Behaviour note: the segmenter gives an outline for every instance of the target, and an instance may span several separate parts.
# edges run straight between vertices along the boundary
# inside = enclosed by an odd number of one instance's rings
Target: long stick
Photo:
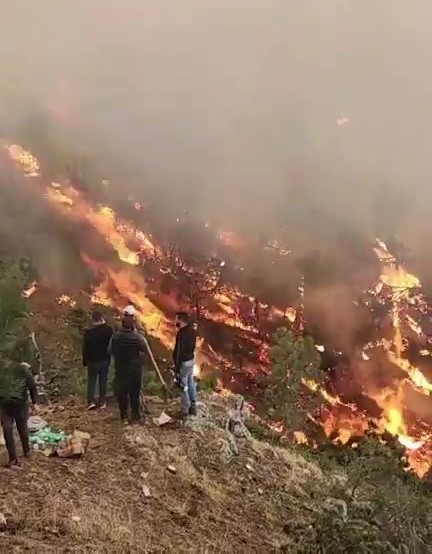
[[[144,340],[148,353],[161,383],[166,390],[168,390],[168,388],[160,370],[157,364],[149,344],[145,336],[143,335]]]
[[[45,375],[43,370],[43,366],[41,353],[35,337],[35,333],[31,332],[29,336],[30,341],[33,345],[35,352],[35,357],[38,362],[38,369],[36,383],[38,389],[38,393],[40,397],[44,397],[45,401],[49,403],[48,393],[47,395],[45,380]]]
[[[168,388],[160,370],[155,359],[146,336],[145,330],[140,322],[137,322],[136,329],[138,332],[142,337],[146,346],[147,351],[151,360],[155,370],[163,387],[168,391]]]

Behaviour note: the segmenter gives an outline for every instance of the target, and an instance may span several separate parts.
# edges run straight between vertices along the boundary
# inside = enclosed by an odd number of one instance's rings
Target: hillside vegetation
[[[14,265],[14,271],[4,270],[0,277],[0,287],[8,293],[0,296],[0,353],[1,357],[0,392],[6,395],[9,385],[6,360],[27,357],[25,336],[29,329],[35,331],[43,354],[48,386],[53,403],[41,408],[41,414],[52,426],[70,432],[78,430],[91,433],[90,450],[80,459],[47,458],[39,452],[19,470],[0,469],[0,544],[3,552],[184,552],[394,553],[399,552],[428,553],[432,547],[432,514],[430,508],[430,485],[404,471],[400,452],[370,437],[360,441],[355,449],[327,444],[318,449],[284,443],[239,397],[226,391],[201,393],[198,415],[183,426],[175,419],[179,400],[165,401],[156,396],[147,396],[148,415],[144,425],[127,427],[120,426],[115,405],[106,412],[86,412],[81,394],[84,375],[79,358],[80,330],[85,321],[86,311],[59,304],[40,293],[31,301],[29,318],[20,296],[25,270]],[[276,386],[279,378],[287,389],[299,380],[288,382],[286,372],[281,371],[281,360],[310,364],[308,376],[315,375],[317,359],[309,357],[310,345],[296,342],[282,331],[272,357],[273,373],[270,388],[271,398],[287,421],[305,421],[292,410],[293,391],[283,394]],[[160,428],[154,421],[164,410],[174,419]],[[315,404],[311,400],[302,407],[311,411]]]

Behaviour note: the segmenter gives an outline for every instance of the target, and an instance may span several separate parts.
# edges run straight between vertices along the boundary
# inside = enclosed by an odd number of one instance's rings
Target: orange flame
[[[47,200],[63,214],[80,221],[89,223],[111,246],[125,266],[114,268],[103,262],[95,262],[83,254],[83,260],[101,276],[101,283],[93,292],[92,301],[123,309],[125,299],[134,304],[141,320],[149,333],[159,339],[166,347],[171,348],[174,340],[174,331],[171,323],[160,309],[146,296],[147,284],[143,275],[135,266],[139,265],[141,253],[156,254],[161,252],[149,236],[135,229],[129,223],[120,221],[111,207],[93,208],[77,190],[70,186],[64,186],[60,183],[51,183],[45,190]],[[406,326],[418,335],[424,334],[421,327],[414,319],[403,312],[402,303],[421,286],[419,279],[397,264],[396,260],[383,242],[378,240],[374,251],[382,265],[382,272],[374,293],[378,294],[390,288],[393,305],[392,317],[394,330],[393,340],[388,343],[386,349],[389,360],[407,374],[407,382],[427,396],[431,394],[432,385],[418,368],[414,367],[403,357],[404,349],[403,333]],[[365,391],[382,409],[383,415],[377,423],[381,432],[386,431],[398,437],[399,441],[407,450],[407,455],[411,465],[419,475],[424,475],[432,464],[424,457],[429,435],[411,437],[409,424],[404,419],[403,381],[395,389],[376,392]],[[327,417],[323,421],[323,427],[327,436],[337,435],[337,441],[344,444],[354,435],[365,433],[369,425],[366,417],[355,411],[355,407],[343,403],[339,397],[332,395],[312,381],[303,382],[311,390],[319,393],[330,407]],[[243,295],[234,286],[215,295],[214,300],[218,308],[215,314],[205,314],[216,321],[220,318],[233,327],[249,330],[250,326],[239,317],[236,311],[236,303]],[[11,159],[27,177],[40,177],[40,163],[31,153],[16,145],[7,148]],[[218,238],[224,245],[234,248],[241,248],[243,240],[233,232],[221,231]],[[206,362],[203,342],[198,345],[198,360]],[[285,314],[289,321],[295,320],[297,315],[295,309],[288,309]],[[74,303],[69,297],[63,296],[58,299],[59,303]],[[134,209],[141,209],[137,202]],[[302,441],[303,437],[299,435],[297,440]],[[363,353],[366,361],[368,356]]]

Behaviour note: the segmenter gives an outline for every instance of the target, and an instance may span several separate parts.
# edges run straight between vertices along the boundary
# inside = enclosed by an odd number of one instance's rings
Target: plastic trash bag
[[[30,433],[33,433],[38,431],[48,426],[48,422],[39,416],[35,415],[36,416],[30,416],[28,420],[28,429]]]

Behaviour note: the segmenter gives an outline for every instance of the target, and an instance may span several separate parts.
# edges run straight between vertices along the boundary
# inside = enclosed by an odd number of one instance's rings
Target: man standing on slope
[[[119,406],[121,419],[124,423],[128,423],[128,411],[130,403],[132,415],[132,422],[139,422],[140,418],[140,398],[142,374],[142,361],[141,356],[143,352],[147,352],[146,340],[143,333],[143,330],[135,318],[135,310],[134,306],[130,305],[125,308],[123,314],[122,325],[120,329],[114,333],[110,344],[109,351],[114,356],[115,372],[115,390]]]
[[[83,364],[87,368],[88,374],[87,392],[88,408],[90,411],[97,407],[95,400],[95,393],[97,381],[99,381],[99,405],[102,409],[106,408],[106,402],[110,357],[108,353],[108,348],[113,332],[112,328],[106,323],[102,315],[98,310],[92,311],[92,320],[93,326],[85,331],[84,335],[82,352]]]
[[[178,329],[173,355],[174,369],[179,378],[181,389],[181,414],[184,419],[189,415],[196,415],[196,388],[194,376],[194,357],[196,341],[196,333],[193,325],[192,325],[186,312],[178,312],[176,315],[176,326]]]
[[[13,426],[15,422],[21,442],[24,456],[29,458],[30,452],[28,429],[28,418],[29,414],[28,399],[29,393],[34,406],[37,400],[37,392],[35,382],[28,363],[23,362],[13,368],[11,375],[13,380],[16,384],[16,394],[9,398],[4,398],[0,399],[0,407],[1,421],[5,442],[9,457],[6,467],[10,468],[19,465],[13,433]]]

